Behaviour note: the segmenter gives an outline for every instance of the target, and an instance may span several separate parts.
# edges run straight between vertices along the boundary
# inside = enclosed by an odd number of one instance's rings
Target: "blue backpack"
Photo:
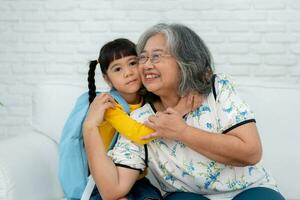
[[[59,178],[65,195],[68,200],[75,200],[81,198],[87,184],[89,178],[88,165],[86,153],[84,148],[82,130],[82,126],[89,107],[89,97],[87,92],[79,97],[75,105],[64,126],[61,136],[59,147]],[[125,112],[130,113],[129,107],[127,103],[120,95],[117,91],[111,90],[109,93],[122,107]],[[116,133],[110,145],[110,149],[114,147],[118,137]]]

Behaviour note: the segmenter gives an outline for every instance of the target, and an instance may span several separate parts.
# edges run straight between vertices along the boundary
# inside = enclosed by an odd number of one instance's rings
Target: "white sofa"
[[[58,144],[62,128],[65,121],[73,106],[76,99],[85,89],[81,87],[65,83],[45,83],[39,85],[35,90],[33,98],[32,131],[29,133],[23,133],[17,136],[4,137],[0,137],[0,200],[55,200],[64,198],[57,176],[58,168]],[[259,128],[264,150],[264,154],[263,161],[266,167],[276,179],[281,190],[285,197],[290,200],[300,200],[300,132],[298,127],[300,108],[299,104],[300,98],[300,87],[285,83],[274,83],[251,80],[245,84],[245,80],[237,80],[240,94],[250,105],[256,113],[257,124]]]

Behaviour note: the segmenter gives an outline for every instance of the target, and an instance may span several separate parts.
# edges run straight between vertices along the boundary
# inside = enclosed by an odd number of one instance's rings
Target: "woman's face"
[[[166,46],[166,40],[163,34],[159,33],[149,38],[143,50],[140,55],[140,57],[148,60],[144,63],[139,63],[139,70],[141,77],[143,83],[147,90],[159,96],[169,95],[173,93],[177,93],[178,84],[180,75],[180,71],[175,58],[169,54],[168,50]],[[151,59],[147,59],[148,56]]]

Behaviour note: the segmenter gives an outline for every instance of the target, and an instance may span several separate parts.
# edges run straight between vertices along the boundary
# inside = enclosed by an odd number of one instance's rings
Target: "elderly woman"
[[[209,50],[199,36],[186,26],[178,24],[159,24],[152,27],[143,34],[138,42],[139,68],[143,84],[149,93],[146,104],[139,110],[133,112],[131,116],[138,121],[142,122],[148,119],[145,124],[157,131],[146,138],[156,138],[145,147],[135,144],[126,138],[120,137],[114,149],[106,155],[98,130],[94,124],[100,124],[103,116],[92,110],[87,116],[89,120],[84,125],[84,140],[86,145],[89,162],[98,188],[103,199],[116,199],[126,196],[140,173],[148,167],[158,181],[162,190],[166,192],[164,199],[232,199],[236,200],[247,199],[272,199],[280,200],[284,199],[279,192],[274,180],[259,162],[262,154],[262,148],[253,113],[237,94],[231,81],[226,75],[213,75],[212,60]],[[191,91],[197,91],[204,99],[201,106],[194,111],[187,111],[184,116],[173,109],[177,104],[181,97]],[[91,123],[92,119],[96,123]],[[96,106],[92,108],[96,110]]]

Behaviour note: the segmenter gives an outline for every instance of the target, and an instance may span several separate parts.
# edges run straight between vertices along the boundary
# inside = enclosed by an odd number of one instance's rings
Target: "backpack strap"
[[[91,195],[95,187],[95,182],[92,176],[90,175],[89,175],[87,184],[85,188],[81,198],[80,200],[90,200]]]
[[[130,113],[130,109],[128,104],[120,94],[115,90],[111,90],[110,93],[113,98],[122,106],[123,110],[127,112],[128,114]]]

